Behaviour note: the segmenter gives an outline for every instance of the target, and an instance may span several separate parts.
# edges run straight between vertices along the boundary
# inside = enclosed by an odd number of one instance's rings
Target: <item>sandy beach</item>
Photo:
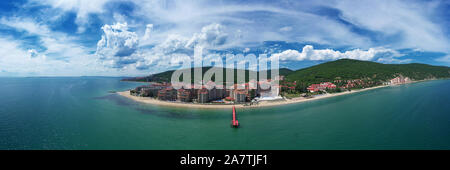
[[[234,106],[237,108],[248,108],[265,107],[282,105],[289,104],[298,103],[316,100],[337,96],[355,93],[375,89],[384,87],[388,86],[378,86],[362,89],[349,91],[337,93],[320,95],[312,98],[299,97],[295,98],[276,101],[261,101],[255,105],[233,104],[235,105],[207,104],[199,104],[189,103],[175,102],[163,101],[152,98],[146,97],[141,97],[130,95],[130,91],[116,92],[120,95],[128,98],[138,102],[157,105],[163,106],[174,107],[194,108],[209,109],[230,109]]]

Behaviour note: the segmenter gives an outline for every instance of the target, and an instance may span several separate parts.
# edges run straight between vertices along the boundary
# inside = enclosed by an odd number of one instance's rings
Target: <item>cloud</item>
[[[342,58],[351,58],[384,62],[413,62],[428,61],[425,57],[415,56],[410,59],[402,59],[400,52],[406,54],[402,49],[419,49],[424,52],[439,51],[448,56],[449,52],[448,24],[443,5],[444,1],[360,1],[356,2],[344,0],[336,1],[211,1],[201,0],[191,1],[177,0],[173,1],[123,0],[45,0],[41,1],[31,0],[21,6],[17,2],[22,9],[0,16],[0,27],[17,34],[9,36],[9,31],[0,35],[5,44],[11,41],[8,49],[17,48],[13,55],[4,51],[3,64],[12,63],[26,66],[30,65],[11,59],[15,56],[24,55],[23,62],[39,63],[47,73],[42,72],[38,74],[64,74],[72,75],[76,72],[113,75],[128,75],[145,74],[151,71],[164,71],[192,55],[195,44],[206,47],[205,53],[239,51],[237,52],[262,51],[267,54],[279,55],[285,60],[332,60]],[[282,41],[302,44],[313,44],[315,48],[325,47],[330,49],[316,49],[311,46],[306,46],[300,51],[298,46],[266,47],[264,41]],[[448,61],[448,57],[443,57],[439,53],[438,58],[432,61]],[[62,66],[71,67],[70,71],[59,70]],[[36,42],[29,41],[29,37],[36,38]],[[355,49],[346,51],[339,51],[335,49]],[[13,68],[5,69],[6,71],[17,70]],[[26,73],[35,72],[27,69]]]
[[[397,51],[389,49],[381,48],[371,48],[367,50],[356,49],[343,52],[337,51],[330,49],[316,49],[311,45],[307,45],[303,47],[302,53],[296,50],[286,50],[280,53],[272,54],[271,57],[278,57],[281,61],[288,60],[302,61],[305,60],[335,60],[345,58],[361,60],[372,60],[384,54],[382,57],[397,57],[402,56]]]
[[[34,49],[30,49],[27,51],[30,57],[30,58],[34,58],[38,56],[38,52]]]
[[[15,75],[16,76],[42,75],[52,75],[56,74],[54,70],[60,71],[59,73],[63,74],[67,74],[72,70],[67,70],[68,63],[62,61],[56,60],[47,60],[45,55],[41,55],[37,53],[35,49],[26,50],[21,48],[21,45],[23,42],[15,40],[11,38],[0,37],[0,46],[3,48],[0,48],[0,67],[7,72]]]
[[[96,62],[96,58],[90,53],[91,49],[78,44],[79,38],[68,34],[52,30],[46,25],[30,18],[10,17],[1,17],[0,24],[10,29],[20,32],[19,37],[14,37],[14,34],[6,35],[0,34],[0,46],[2,46],[0,53],[0,68],[4,69],[19,76],[68,76],[91,75],[109,75],[118,74],[104,68]],[[36,37],[38,44],[30,44],[28,39],[21,39],[21,37]]]
[[[227,43],[224,47],[237,46],[244,46],[251,43],[267,41],[290,41],[311,42],[331,44],[338,46],[347,45],[364,45],[364,47],[369,47],[371,42],[368,38],[354,33],[343,24],[329,18],[299,10],[303,8],[287,7],[281,3],[277,3],[265,1],[257,1],[249,3],[245,3],[226,1],[218,3],[217,1],[189,1],[189,4],[184,1],[138,1],[140,7],[134,11],[134,15],[140,16],[144,16],[155,25],[162,25],[168,29],[159,31],[160,37],[153,37],[163,42],[165,35],[176,33],[186,37],[190,36],[206,24],[215,23],[219,23],[228,30]],[[290,23],[290,25],[280,30],[280,25],[284,23]],[[288,3],[291,4],[298,4],[297,0]],[[294,32],[291,28],[296,28]]]
[[[61,32],[53,31],[46,25],[42,23],[36,21],[30,18],[25,18],[13,17],[9,18],[3,17],[0,20],[0,24],[5,25],[19,31],[24,32],[25,35],[30,36],[37,36],[39,40],[39,44],[34,44],[40,46],[41,46],[46,50],[41,53],[46,54],[54,54],[56,58],[65,58],[74,56],[87,55],[88,53],[86,48],[80,45],[75,41],[79,41],[78,37],[75,37]]]
[[[155,51],[157,52],[161,52],[165,54],[176,52],[180,50],[187,50],[189,49],[185,46],[188,42],[188,38],[186,37],[184,37],[178,34],[171,34],[169,35],[168,35],[165,41],[159,44],[155,47]]]
[[[36,22],[33,19],[29,18],[9,17],[11,18],[3,17],[0,20],[0,24],[8,26],[16,29],[20,31],[24,31],[30,34],[38,35],[41,36],[45,36],[51,33],[50,29],[46,26]]]
[[[102,26],[103,33],[102,38],[98,41],[97,46],[96,54],[110,66],[115,68],[119,68],[123,65],[135,63],[138,59],[132,55],[137,51],[139,43],[138,35],[134,32],[128,31],[128,27],[127,23],[117,23],[113,25],[106,25]]]
[[[141,45],[136,32],[129,31],[126,23],[124,24],[118,23],[114,25],[104,25],[102,28],[104,34],[97,44],[97,49],[96,53],[107,67],[117,68],[134,67],[139,70],[143,70],[147,69],[151,66],[177,66],[182,61],[193,55],[194,47],[197,46],[201,46],[208,50],[209,49],[216,49],[226,44],[227,40],[227,36],[222,25],[215,23],[206,25],[198,32],[189,37],[176,34],[169,34],[162,43],[161,42],[150,48],[139,48]],[[150,36],[153,25],[151,24],[147,24],[142,40],[147,43],[152,41]]]
[[[108,56],[115,56],[119,57],[128,56],[135,52],[139,43],[137,33],[128,31],[127,23],[117,23],[114,25],[105,25],[101,28],[104,34],[101,39],[97,44],[97,54]]]
[[[408,48],[420,48],[448,52],[447,48],[450,43],[444,31],[448,26],[439,22],[439,18],[445,21],[447,17],[440,16],[439,7],[446,5],[444,1],[413,1],[409,2],[393,0],[372,1],[368,0],[355,2],[346,0],[338,1],[285,1],[281,2],[257,1],[244,3],[236,1],[183,1],[179,0],[171,1],[157,1],[139,0],[133,1],[121,0],[117,1],[113,0],[67,0],[63,1],[53,0],[32,1],[38,4],[43,4],[67,12],[76,12],[78,25],[89,22],[89,14],[107,14],[109,9],[105,9],[109,3],[128,2],[137,5],[128,14],[135,23],[141,25],[139,29],[148,29],[143,26],[149,22],[156,26],[162,26],[156,35],[152,37],[152,43],[156,44],[164,41],[167,36],[174,33],[188,37],[205,25],[211,23],[221,23],[230,30],[241,30],[241,33],[236,33],[239,38],[231,40],[234,45],[241,45],[251,42],[274,41],[294,41],[332,45],[337,48],[341,47],[368,48],[375,46],[388,46],[393,49]],[[112,18],[119,14],[121,9],[114,9],[113,16],[102,16],[101,19],[110,23]],[[328,8],[331,12],[317,12],[317,9]],[[194,38],[189,45],[195,44],[200,38]],[[289,22],[289,26],[280,26],[285,24]],[[225,39],[215,39],[219,42]],[[232,37],[231,33],[228,38]],[[148,44],[146,40],[144,44]]]
[[[338,48],[343,47],[362,48],[366,49],[376,46],[385,46],[393,49],[412,48],[420,48],[428,50],[448,52],[449,40],[444,31],[448,27],[437,19],[444,20],[448,17],[442,17],[438,7],[442,5],[443,1],[402,1],[392,0],[372,1],[368,0],[355,2],[344,0],[342,1],[285,1],[281,2],[259,1],[244,3],[225,1],[216,2],[206,1],[172,1],[168,3],[164,1],[139,1],[141,7],[135,11],[137,15],[145,16],[152,20],[157,19],[154,25],[171,25],[168,31],[161,34],[177,32],[184,36],[197,30],[206,23],[221,23],[230,30],[241,30],[240,38],[231,40],[234,44],[240,45],[252,42],[273,41],[283,41],[325,44]],[[329,11],[318,11],[326,7]]]
[[[52,8],[59,9],[65,12],[75,12],[76,14],[76,21],[75,21],[78,25],[78,32],[84,32],[86,28],[85,29],[85,25],[89,22],[89,14],[96,13],[101,13],[105,12],[104,5],[108,2],[112,0],[31,0],[30,2],[34,3],[41,4],[48,6],[51,6]]]
[[[165,53],[170,53],[182,51],[188,51],[192,52],[195,46],[201,46],[208,49],[215,49],[223,45],[227,42],[227,36],[228,34],[224,32],[224,29],[222,25],[215,23],[202,27],[200,32],[195,33],[191,36],[183,36],[179,34],[169,34],[162,43],[158,44],[155,48],[155,50]]]
[[[195,33],[189,41],[187,42],[186,47],[191,48],[192,48],[197,45],[197,46],[210,47],[214,47],[223,45],[226,43],[228,35],[224,32],[224,28],[221,24],[213,23],[202,28],[200,33]]]
[[[450,55],[447,55],[436,59],[436,61],[445,63],[450,64]]]
[[[178,65],[180,61],[188,59],[193,54],[193,50],[185,46],[189,40],[189,38],[181,36],[177,34],[171,34],[167,36],[165,41],[149,49],[140,49],[135,55],[138,59],[135,64],[135,68],[139,70],[147,70],[152,66],[156,66],[160,68],[164,68],[166,69],[169,67]]]
[[[153,63],[157,62],[157,65],[162,66],[167,66],[174,67],[179,65],[182,60],[192,59],[193,54],[195,46],[200,46],[204,48],[203,53],[205,55],[207,55],[209,50],[213,50],[222,48],[227,45],[228,35],[225,31],[225,28],[221,24],[213,23],[203,26],[200,32],[194,34],[190,37],[183,36],[178,34],[169,34],[165,41],[155,46],[148,54],[151,56]]]
[[[149,40],[150,40],[150,35],[153,28],[153,24],[147,24],[146,27],[144,35],[142,38],[144,41]]]
[[[292,29],[292,27],[288,26],[280,28],[280,31],[285,32],[291,31]]]
[[[408,63],[412,62],[412,59],[399,59],[392,57],[388,57],[384,58],[379,58],[376,60],[377,62],[386,63]]]
[[[382,35],[387,36],[396,37],[395,39],[387,40],[381,43],[389,44],[398,48],[419,48],[427,50],[447,52],[450,45],[448,38],[445,34],[443,28],[438,21],[439,17],[435,15],[441,2],[437,1],[398,1],[394,0],[372,1],[368,0],[355,2],[355,1],[342,0],[328,5],[341,11],[342,13],[342,18],[360,28],[366,29],[382,33]]]

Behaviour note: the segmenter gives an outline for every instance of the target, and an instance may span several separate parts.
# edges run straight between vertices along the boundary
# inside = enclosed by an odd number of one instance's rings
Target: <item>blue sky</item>
[[[295,69],[343,58],[349,58],[387,63],[423,63],[437,65],[450,66],[450,2],[445,0],[409,1],[383,0],[378,1],[366,0],[359,1],[333,0],[298,1],[290,0],[271,1],[251,0],[242,1],[234,0],[197,0],[135,1],[119,0],[15,0],[17,1],[0,1],[0,76],[137,76],[150,74],[180,67],[180,62],[191,58],[194,46],[201,46],[206,49],[205,54],[245,53],[264,54],[281,57],[280,66]]]

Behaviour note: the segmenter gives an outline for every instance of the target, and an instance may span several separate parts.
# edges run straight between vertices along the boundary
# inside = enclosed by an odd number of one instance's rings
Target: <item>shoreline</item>
[[[283,105],[299,103],[316,100],[328,98],[338,96],[350,94],[371,90],[386,87],[391,87],[391,85],[382,85],[378,86],[367,88],[330,94],[325,94],[311,98],[299,97],[277,101],[260,101],[258,104],[254,105],[235,104],[226,105],[220,104],[201,104],[187,103],[177,102],[163,101],[156,99],[148,97],[144,97],[132,96],[129,91],[115,92],[119,95],[128,98],[137,102],[156,105],[163,106],[176,107],[185,108],[208,109],[230,109],[234,106],[237,108],[253,108],[266,107]]]

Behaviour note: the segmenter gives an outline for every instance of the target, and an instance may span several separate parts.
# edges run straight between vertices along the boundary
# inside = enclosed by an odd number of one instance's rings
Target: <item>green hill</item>
[[[286,81],[295,81],[309,84],[330,81],[341,79],[341,80],[360,79],[369,79],[378,82],[389,80],[399,75],[402,75],[410,78],[413,80],[420,80],[436,78],[450,78],[450,68],[442,66],[434,66],[423,64],[414,63],[408,64],[384,64],[368,61],[364,61],[348,59],[341,59],[339,60],[333,61],[298,70],[290,73],[286,77]]]
[[[122,80],[124,81],[131,81],[152,82],[170,82],[172,74],[173,74],[175,70],[171,70],[159,73],[150,75],[145,77],[140,77],[126,78]],[[226,79],[226,71],[231,69],[226,68],[210,67],[202,67],[202,75],[204,75],[207,70],[214,69],[223,69],[223,78]],[[280,69],[279,70],[279,75],[283,75],[285,76],[294,71],[291,70],[286,68],[282,68]],[[249,74],[255,71],[244,70],[245,72],[246,80],[247,82],[249,78]],[[192,80],[191,80],[193,83],[194,73],[194,68],[191,68],[191,74]],[[238,69],[234,69],[234,77],[236,81],[237,79],[237,73]],[[272,70],[268,70],[268,75],[270,78],[271,71]],[[213,81],[215,80],[214,76],[212,77]],[[259,71],[255,74],[259,75]],[[182,79],[183,78],[179,79],[182,80]]]
[[[443,66],[435,66],[424,64],[415,63],[407,64],[383,64],[375,62],[349,59],[341,59],[334,61],[328,62],[295,71],[284,68],[279,70],[279,74],[285,76],[285,80],[289,82],[297,81],[305,86],[316,83],[339,80],[366,79],[375,82],[375,84],[386,81],[400,75],[411,78],[413,80],[419,80],[439,78],[450,78],[450,68]],[[144,77],[127,78],[122,80],[127,81],[158,82],[170,82],[171,77],[174,70],[162,72]],[[202,68],[203,75],[205,72],[213,67],[203,67]],[[219,68],[215,67],[213,69],[224,69],[224,80],[226,77],[226,68]],[[253,71],[245,70],[246,77],[246,81],[248,81],[248,74]],[[237,69],[234,69],[234,76],[236,81],[237,73]],[[191,68],[192,80],[194,72],[192,67]],[[270,77],[270,70],[268,70],[268,74]]]

